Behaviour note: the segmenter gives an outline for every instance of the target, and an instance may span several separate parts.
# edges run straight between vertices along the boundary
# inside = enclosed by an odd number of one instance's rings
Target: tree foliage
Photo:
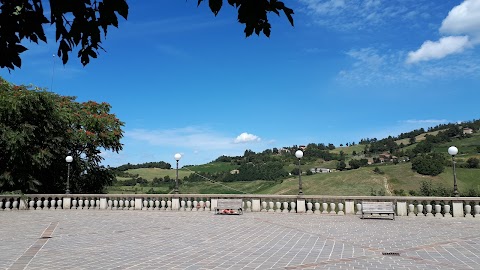
[[[10,191],[58,193],[64,193],[67,174],[67,166],[64,158],[70,154],[73,158],[70,174],[70,191],[81,193],[97,193],[102,192],[104,186],[110,183],[114,176],[112,172],[100,164],[103,159],[100,154],[102,150],[119,151],[123,148],[120,139],[123,135],[122,127],[123,123],[113,115],[109,113],[110,105],[106,103],[98,103],[91,101],[82,103],[76,102],[74,97],[61,96],[32,86],[15,86],[0,78],[0,191]]]
[[[99,50],[105,51],[102,45],[102,39],[106,38],[110,26],[119,27],[118,15],[126,19],[128,18],[129,8],[126,0],[91,0],[73,1],[51,0],[46,1],[38,0],[0,0],[0,68],[6,68],[11,71],[16,67],[20,68],[22,63],[20,55],[28,49],[23,44],[27,41],[36,43],[40,40],[46,43],[47,39],[44,29],[44,25],[51,24],[55,29],[55,39],[59,45],[57,53],[65,65],[68,61],[70,53],[78,47],[77,57],[84,66],[90,62],[90,58],[97,58]],[[283,12],[293,27],[293,10],[285,6],[283,2],[276,0],[228,0],[229,4],[238,10],[238,22],[245,25],[244,31],[247,37],[254,33],[258,35],[263,34],[269,38],[271,31],[271,26],[268,19],[268,14],[272,12],[278,15]],[[223,0],[209,0],[209,6],[214,15],[218,14],[223,5]],[[44,3],[49,2],[49,8],[44,9]],[[197,0],[199,5],[204,0]]]
[[[441,153],[429,153],[423,154],[418,156],[412,160],[412,169],[419,173],[419,174],[435,176],[443,172],[444,170],[444,165],[446,160],[444,155]]]

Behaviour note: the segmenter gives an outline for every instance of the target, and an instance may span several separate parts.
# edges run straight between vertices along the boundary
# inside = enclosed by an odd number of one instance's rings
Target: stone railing
[[[26,194],[22,195],[0,195],[0,211],[17,210],[53,210],[66,209],[99,210],[142,210],[165,211],[213,211],[217,204],[217,200],[221,198],[239,198],[243,199],[244,212],[306,213],[337,215],[350,215],[361,214],[361,201],[392,201],[396,207],[396,216],[455,217],[476,217],[480,219],[480,197],[406,197],[384,196],[331,196],[309,195],[300,196],[294,195],[257,195],[209,194],[68,194]]]

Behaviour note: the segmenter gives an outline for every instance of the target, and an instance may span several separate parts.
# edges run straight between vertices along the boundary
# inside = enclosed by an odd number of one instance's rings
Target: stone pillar
[[[397,202],[396,209],[397,216],[407,216],[407,203],[405,202]]]
[[[63,200],[63,209],[70,209],[71,207],[71,198],[69,197],[64,197]]]
[[[172,198],[172,211],[179,211],[180,207],[180,202],[179,198]]]
[[[260,199],[252,199],[252,212],[260,212],[261,210],[261,208]]]
[[[453,217],[464,217],[463,202],[453,202]]]
[[[354,201],[345,201],[345,214],[349,215],[351,214],[355,214],[355,210]]]
[[[107,208],[107,198],[100,198],[100,204],[99,206],[101,210],[106,210]]]
[[[27,205],[26,201],[27,199],[20,198],[19,210],[25,210],[27,209]]]
[[[211,206],[210,204],[211,210],[215,210],[218,205],[218,199],[214,198],[211,198],[210,200]]]
[[[297,198],[297,213],[305,213],[306,211],[305,199],[301,199]]]
[[[141,198],[135,198],[135,206],[134,210],[142,210],[143,203],[143,199]]]

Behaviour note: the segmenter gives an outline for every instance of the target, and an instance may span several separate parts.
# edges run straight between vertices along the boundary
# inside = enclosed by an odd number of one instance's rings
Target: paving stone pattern
[[[440,218],[399,217],[394,221],[387,219],[361,219],[357,216],[340,216],[305,214],[261,213],[248,213],[238,216],[215,215],[211,212],[183,212],[111,210],[41,210],[37,211],[0,211],[0,269],[193,269],[352,269],[480,269],[480,218]]]

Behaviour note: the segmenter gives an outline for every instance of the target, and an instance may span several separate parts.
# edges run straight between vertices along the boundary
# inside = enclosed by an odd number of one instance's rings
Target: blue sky
[[[65,67],[57,57],[53,29],[47,29],[50,43],[41,45],[27,44],[29,51],[23,54],[22,68],[11,72],[0,70],[0,76],[16,84],[34,84],[64,95],[77,96],[79,101],[95,100],[108,102],[113,106],[112,110],[125,124],[124,150],[119,153],[103,153],[106,165],[160,161],[174,163],[174,153],[182,153],[181,165],[206,163],[222,155],[242,155],[245,150],[262,151],[268,148],[315,143],[333,143],[337,145],[372,137],[380,138],[443,123],[478,119],[480,94],[480,0],[439,1],[423,0],[290,0],[283,1],[294,10],[295,27],[290,26],[285,16],[270,15],[272,33],[270,38],[253,36],[245,39],[243,26],[236,22],[236,10],[226,2],[217,18],[210,11],[206,0],[198,9],[195,0],[184,1],[130,1],[129,21],[121,20],[119,29],[111,29],[103,45],[107,50],[85,67],[81,66],[74,52]]]

